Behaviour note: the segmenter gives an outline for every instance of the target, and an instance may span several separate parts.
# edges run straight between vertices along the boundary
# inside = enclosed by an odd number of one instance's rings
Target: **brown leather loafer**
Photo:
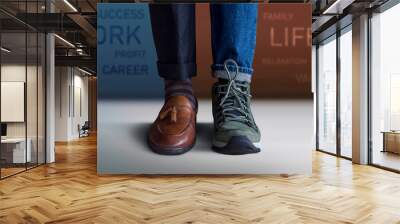
[[[151,149],[156,153],[164,155],[180,155],[190,150],[193,146],[195,142],[196,130],[196,118],[197,108],[194,108],[188,98],[184,96],[173,96],[168,98],[161,110],[157,118],[151,127],[148,136],[148,142]]]

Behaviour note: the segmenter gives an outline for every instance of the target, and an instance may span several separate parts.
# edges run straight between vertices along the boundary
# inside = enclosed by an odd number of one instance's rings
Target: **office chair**
[[[84,137],[90,136],[89,135],[90,126],[89,121],[85,121],[85,123],[80,127],[79,128],[80,124],[78,127],[79,131],[79,138]]]

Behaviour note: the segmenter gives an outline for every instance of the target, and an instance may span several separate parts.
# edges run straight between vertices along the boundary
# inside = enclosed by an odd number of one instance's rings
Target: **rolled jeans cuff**
[[[158,71],[159,75],[163,78],[167,80],[184,80],[189,79],[195,76],[197,71],[196,70],[196,63],[183,63],[173,64],[161,63],[157,63]]]
[[[228,65],[227,68],[231,74],[231,76],[235,76],[236,74],[236,80],[239,81],[251,82],[251,78],[253,71],[253,69],[248,67],[240,67],[236,68],[236,66]],[[213,73],[213,77],[218,78],[225,79],[229,79],[229,77],[224,65],[222,64],[215,64],[211,66]],[[235,73],[238,72],[238,74]]]

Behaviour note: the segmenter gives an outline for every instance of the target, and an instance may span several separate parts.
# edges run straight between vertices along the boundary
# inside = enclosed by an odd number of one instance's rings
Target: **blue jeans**
[[[213,63],[211,67],[215,77],[220,78],[226,78],[227,74],[224,66],[225,60],[232,59],[239,65],[238,69],[239,73],[236,78],[245,81],[250,81],[253,71],[252,67],[256,42],[256,34],[258,7],[257,3],[210,3],[211,23],[212,43]],[[162,78],[170,80],[181,80],[190,78],[196,75],[195,5],[193,4],[150,4],[150,8],[153,36],[158,57],[158,70]],[[227,67],[232,72],[236,71],[236,67],[232,64],[228,64]]]

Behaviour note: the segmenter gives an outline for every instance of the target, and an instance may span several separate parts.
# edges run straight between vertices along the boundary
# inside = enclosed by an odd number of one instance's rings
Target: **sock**
[[[166,99],[172,96],[182,95],[187,97],[190,101],[191,102],[193,107],[197,109],[197,101],[193,93],[193,90],[192,83],[191,79],[187,79],[185,80],[164,80],[165,88],[165,99]]]

